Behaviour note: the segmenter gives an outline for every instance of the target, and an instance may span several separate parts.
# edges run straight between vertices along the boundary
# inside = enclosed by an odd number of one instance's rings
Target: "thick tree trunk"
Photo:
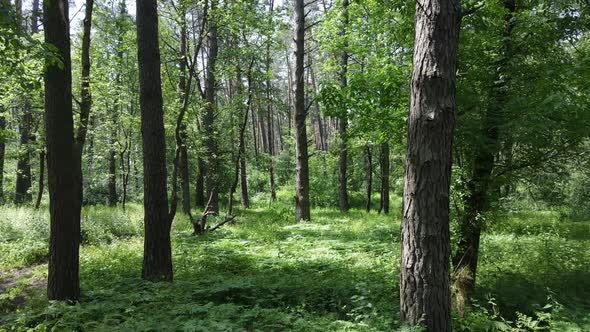
[[[366,147],[366,204],[366,212],[370,212],[372,203],[371,201],[372,191],[373,173],[373,169],[372,152],[371,148],[368,144]]]
[[[449,227],[449,198],[451,167],[451,152],[455,114],[455,78],[460,15],[460,2],[456,0],[425,0],[416,4],[414,63],[411,86],[411,106],[408,124],[408,142],[405,177],[402,229],[401,281],[400,286],[400,316],[402,321],[411,325],[424,324],[428,332],[443,332],[451,330],[450,310],[451,312],[449,261],[450,250]]]
[[[380,204],[379,213],[389,214],[389,209],[390,207],[389,202],[390,198],[389,195],[390,189],[389,184],[390,162],[389,163],[390,150],[388,141],[381,144],[380,159],[381,181],[381,187]]]
[[[305,103],[304,61],[305,51],[305,23],[304,0],[294,0],[294,34],[295,72],[293,85],[295,90],[295,109],[294,120],[295,132],[296,154],[296,184],[295,205],[296,209],[295,213],[297,222],[310,221],[309,177],[308,154],[308,144],[306,122],[307,109]]]
[[[339,144],[339,173],[338,182],[339,202],[340,212],[345,213],[348,211],[349,207],[347,185],[347,162],[348,164],[347,136],[346,132],[348,123],[347,110],[342,110],[342,114],[339,119],[339,125],[338,132],[340,141]],[[345,89],[347,87],[348,59],[346,32],[348,27],[349,19],[348,9],[349,1],[347,0],[343,0],[342,5],[342,23],[341,34],[345,40],[340,56],[341,66],[340,81],[341,79],[341,89]]]
[[[208,19],[209,29],[209,56],[206,69],[205,104],[205,113],[203,122],[205,133],[205,146],[206,150],[205,171],[205,177],[207,197],[210,197],[211,211],[215,212],[219,212],[218,183],[219,170],[216,141],[214,130],[214,123],[216,104],[216,65],[218,53],[218,49],[217,24],[215,15],[210,14],[216,12],[217,4],[217,0],[212,0]]]
[[[510,59],[512,46],[510,37],[514,23],[513,16],[516,9],[515,0],[503,0],[503,4],[507,12],[504,18],[504,26],[502,43],[501,56],[496,67],[499,68],[494,86],[495,104],[486,109],[482,117],[481,136],[483,138],[476,148],[471,177],[467,183],[466,194],[463,200],[464,206],[464,212],[459,225],[459,239],[457,250],[453,256],[455,296],[457,309],[460,315],[465,315],[467,307],[471,306],[471,299],[475,295],[476,277],[481,231],[479,216],[489,210],[490,202],[490,192],[492,188],[491,177],[495,163],[495,157],[501,148],[499,139],[502,109],[506,102],[505,91],[504,87],[509,78],[506,68]]]
[[[48,266],[48,282],[47,291],[49,300],[77,300],[80,294],[79,283],[79,250],[80,228],[80,211],[77,204],[71,204],[78,200],[76,177],[81,166],[75,157],[74,144],[74,133],[71,86],[71,68],[69,26],[69,5],[67,0],[47,0],[43,2],[45,42],[55,47],[61,60],[59,64],[52,61],[47,63],[44,77],[45,83],[45,119],[49,188],[50,198],[50,254]]]
[[[145,224],[144,253],[142,273],[142,278],[148,280],[160,280],[171,281],[173,277],[170,234],[171,220],[168,209],[166,151],[163,113],[163,102],[161,86],[157,4],[157,0],[137,0],[137,21],[138,55],[140,86],[141,123],[142,133],[144,180],[144,220]]]

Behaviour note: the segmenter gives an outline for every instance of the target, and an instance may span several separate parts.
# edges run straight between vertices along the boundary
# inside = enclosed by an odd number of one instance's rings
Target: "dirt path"
[[[8,271],[0,271],[0,307],[17,307],[22,305],[26,302],[26,298],[32,291],[46,288],[46,279],[34,273],[34,271],[47,264],[39,264]]]

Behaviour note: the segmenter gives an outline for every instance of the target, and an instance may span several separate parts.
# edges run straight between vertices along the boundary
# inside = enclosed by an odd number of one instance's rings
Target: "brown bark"
[[[173,279],[170,233],[172,219],[169,214],[167,188],[166,151],[163,112],[163,102],[161,86],[159,41],[158,34],[158,17],[156,0],[137,0],[137,33],[140,88],[141,124],[142,132],[144,180],[144,223],[145,228],[142,278],[148,280],[160,280],[169,281]]]
[[[41,204],[42,199],[44,190],[45,169],[46,159],[46,155],[44,147],[39,153],[39,163],[38,188],[36,200],[35,205],[35,209],[39,209]]]
[[[296,153],[296,192],[295,196],[296,218],[296,222],[310,221],[309,178],[308,153],[307,130],[306,125],[307,109],[305,103],[304,61],[305,51],[305,25],[304,0],[294,0],[294,37],[295,71],[293,87],[295,91],[294,103],[295,107],[294,118],[295,133]]]
[[[77,208],[81,209],[81,205],[83,200],[83,173],[81,168],[83,151],[88,131],[88,126],[92,103],[90,87],[90,68],[91,70],[90,53],[91,30],[92,24],[93,0],[86,0],[85,15],[83,22],[82,49],[81,60],[82,64],[81,79],[81,97],[80,108],[79,125],[75,139],[74,146],[74,150],[76,161],[81,165],[76,175],[78,201],[77,202],[80,206]],[[42,193],[42,183],[40,183],[39,192]],[[42,176],[40,173],[40,178],[42,181]],[[38,202],[41,200],[38,197]]]
[[[47,0],[43,2],[45,42],[55,47],[61,60],[60,64],[53,62],[47,62],[44,78],[45,82],[45,120],[50,203],[49,201],[50,217],[50,254],[48,266],[48,282],[47,291],[49,300],[77,300],[80,294],[79,283],[79,260],[80,214],[79,204],[71,204],[78,200],[76,177],[81,166],[75,157],[74,144],[74,133],[71,86],[71,68],[69,26],[69,3],[64,0]]]
[[[371,148],[368,144],[365,149],[366,151],[366,168],[367,166],[366,173],[366,212],[370,212],[371,206],[372,185],[373,179],[373,171],[372,150]]]
[[[197,171],[195,187],[196,195],[195,199],[195,203],[196,207],[204,207],[205,203],[204,188],[204,171],[205,167],[203,159],[201,157],[197,157]]]
[[[216,213],[219,213],[218,183],[219,169],[216,143],[214,129],[214,122],[216,106],[216,65],[218,54],[218,49],[217,24],[215,14],[218,1],[212,0],[208,18],[207,21],[209,25],[209,56],[206,69],[205,100],[205,113],[203,119],[203,123],[205,134],[206,159],[204,164],[205,166],[205,181],[207,196],[211,198],[211,210]]]
[[[414,63],[411,85],[411,105],[408,124],[408,141],[403,204],[400,300],[400,317],[402,321],[411,325],[424,324],[427,331],[445,332],[451,330],[450,309],[450,290],[449,259],[450,251],[449,228],[449,198],[451,167],[451,152],[455,114],[455,78],[460,14],[460,2],[456,0],[427,0],[416,3]]]
[[[389,214],[390,202],[389,203],[390,197],[389,177],[390,169],[390,163],[389,159],[390,153],[389,143],[386,142],[381,143],[380,160],[381,182],[380,204],[379,213]]]

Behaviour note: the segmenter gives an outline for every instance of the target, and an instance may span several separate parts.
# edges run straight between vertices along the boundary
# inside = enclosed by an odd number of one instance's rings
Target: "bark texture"
[[[450,264],[449,213],[449,197],[452,137],[455,119],[455,79],[460,12],[460,3],[456,0],[419,0],[416,5],[414,64],[411,85],[411,106],[408,124],[408,144],[406,162],[402,230],[401,278],[400,289],[400,316],[402,321],[411,325],[423,324],[429,332],[442,332],[451,331],[450,309],[451,305],[449,268]]]
[[[75,157],[71,81],[71,68],[69,26],[69,6],[66,0],[47,0],[43,2],[44,16],[44,33],[46,42],[55,46],[62,63],[47,62],[44,76],[45,84],[45,123],[50,201],[49,205],[50,213],[50,254],[48,266],[48,282],[47,291],[49,300],[77,300],[80,294],[79,283],[79,250],[80,228],[80,211],[77,204],[71,204],[78,200],[76,177],[80,166]]]
[[[305,53],[305,25],[304,0],[294,0],[294,51],[295,55],[294,96],[294,104],[295,108],[294,117],[296,152],[296,176],[295,213],[297,222],[310,221],[309,177],[308,154],[308,144],[306,123],[307,111],[305,103],[304,61]]]
[[[137,0],[137,9],[138,60],[139,64],[141,120],[143,151],[144,185],[144,217],[145,229],[142,277],[147,280],[164,281],[171,281],[173,277],[170,235],[171,220],[168,209],[166,153],[161,83],[157,4],[157,0]]]

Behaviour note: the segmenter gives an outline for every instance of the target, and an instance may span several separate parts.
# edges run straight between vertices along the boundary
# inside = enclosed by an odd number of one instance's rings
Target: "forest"
[[[590,332],[590,1],[580,0],[0,0],[0,331],[527,331]]]

